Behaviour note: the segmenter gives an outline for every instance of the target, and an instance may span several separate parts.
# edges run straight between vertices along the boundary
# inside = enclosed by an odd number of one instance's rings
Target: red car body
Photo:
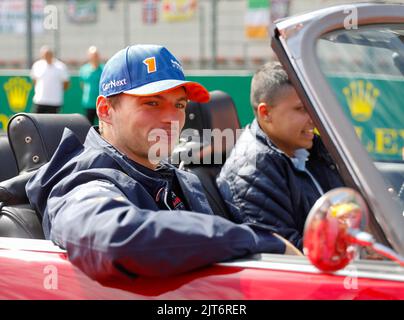
[[[52,245],[50,241],[0,238],[0,272],[2,276],[0,282],[0,299],[158,299],[169,300],[174,299],[207,300],[260,300],[275,299],[279,300],[302,299],[404,299],[404,275],[401,268],[394,263],[385,261],[374,263],[377,267],[370,265],[369,261],[355,263],[347,269],[336,274],[323,273],[312,266],[305,257],[274,255],[263,255],[259,258],[217,264],[178,276],[166,278],[136,278],[130,281],[112,281],[101,284],[91,279],[70,263],[63,251]]]
[[[355,260],[345,268],[335,273],[324,273],[315,268],[305,256],[296,256],[264,254],[224,263],[219,263],[180,275],[167,278],[148,278],[140,277],[125,281],[112,279],[107,283],[99,283],[91,279],[68,261],[66,252],[53,245],[50,241],[9,238],[0,238],[0,299],[197,299],[230,300],[256,299],[260,300],[279,299],[404,299],[404,269],[394,262],[383,260]],[[390,215],[395,209],[381,179],[374,170],[366,152],[360,150],[362,146],[353,142],[357,137],[343,136],[353,131],[335,108],[325,109],[324,105],[336,104],[335,99],[319,105],[321,95],[315,92],[309,81],[305,82],[304,59],[293,52],[306,38],[293,42],[293,34],[306,31],[311,34],[321,21],[324,30],[317,30],[319,34],[343,28],[344,6],[321,10],[304,16],[286,19],[275,25],[273,33],[274,48],[289,74],[295,73],[292,82],[299,87],[298,93],[318,123],[322,124],[320,131],[324,138],[326,145],[332,149],[339,165],[353,178],[348,185],[360,192],[370,208],[372,228],[395,250],[403,255],[404,248],[402,221]],[[373,23],[397,23],[404,26],[404,5],[359,4],[349,6],[358,10],[359,14],[358,21],[359,25]],[[390,223],[385,222],[391,217]]]

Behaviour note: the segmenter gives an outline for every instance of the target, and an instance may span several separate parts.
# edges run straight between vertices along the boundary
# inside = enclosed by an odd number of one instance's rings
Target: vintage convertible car
[[[272,47],[287,71],[300,96],[315,122],[323,141],[335,159],[347,187],[333,190],[323,196],[313,207],[306,222],[304,241],[305,256],[265,254],[250,256],[243,259],[217,264],[178,276],[160,279],[139,277],[125,282],[112,280],[102,284],[92,280],[69,262],[64,251],[43,238],[38,217],[23,202],[23,197],[15,189],[15,179],[24,180],[35,169],[49,159],[60,135],[55,128],[64,121],[83,137],[89,126],[76,116],[62,116],[55,120],[28,115],[17,115],[10,120],[8,135],[17,162],[10,170],[19,171],[20,175],[1,183],[0,250],[0,299],[404,299],[404,182],[404,119],[402,93],[404,89],[404,4],[366,4],[362,3],[328,8],[278,21],[272,29]],[[235,110],[224,93],[216,92],[209,106],[200,109],[195,105],[188,108],[188,127],[200,130],[209,126],[237,129],[239,125]],[[213,179],[220,166],[200,164],[187,168],[200,176],[213,206],[222,206]],[[194,115],[198,112],[210,113],[202,118]],[[223,109],[226,117],[218,120]]]

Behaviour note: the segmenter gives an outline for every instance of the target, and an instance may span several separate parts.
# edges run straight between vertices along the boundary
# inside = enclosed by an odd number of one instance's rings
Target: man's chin
[[[308,143],[307,143],[305,147],[305,149],[311,149],[313,146],[313,141],[312,141]]]
[[[306,141],[301,143],[300,146],[300,148],[309,149],[311,149],[313,145],[313,140],[309,140],[311,141]]]
[[[149,149],[148,158],[150,162],[155,163],[168,158],[171,157],[173,151],[175,147],[174,143],[171,147],[171,144],[163,144],[163,148],[162,145],[158,143],[155,144],[151,145]]]

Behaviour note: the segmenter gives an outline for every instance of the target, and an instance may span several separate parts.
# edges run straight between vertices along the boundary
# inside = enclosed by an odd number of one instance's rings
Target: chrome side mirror
[[[366,203],[360,194],[354,190],[349,188],[336,188],[323,195],[314,205],[311,209],[305,224],[304,237],[303,244],[305,253],[314,266],[323,271],[328,272],[336,271],[343,268],[350,263],[357,253],[357,249],[358,245],[371,247],[376,252],[399,263],[400,265],[404,265],[404,259],[397,254],[391,249],[383,245],[376,243],[372,235],[363,231],[367,225],[368,215],[368,211]]]

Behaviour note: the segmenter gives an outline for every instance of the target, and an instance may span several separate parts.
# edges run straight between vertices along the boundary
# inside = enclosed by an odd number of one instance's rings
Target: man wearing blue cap
[[[155,145],[165,146],[169,156],[185,120],[185,109],[188,100],[203,102],[209,101],[209,92],[199,83],[186,81],[180,63],[166,48],[155,45],[134,45],[118,52],[106,64],[100,80],[100,94],[97,100],[97,112],[100,122],[100,133],[95,127],[90,130],[83,146],[67,128],[57,151],[51,161],[42,167],[27,186],[27,193],[31,203],[43,216],[43,226],[46,237],[67,250],[69,259],[91,277],[100,281],[115,276],[165,276],[180,273],[213,263],[259,252],[284,253],[287,246],[266,227],[258,225],[238,225],[213,214],[197,177],[190,173],[179,170],[165,161],[155,161],[165,153]]]

